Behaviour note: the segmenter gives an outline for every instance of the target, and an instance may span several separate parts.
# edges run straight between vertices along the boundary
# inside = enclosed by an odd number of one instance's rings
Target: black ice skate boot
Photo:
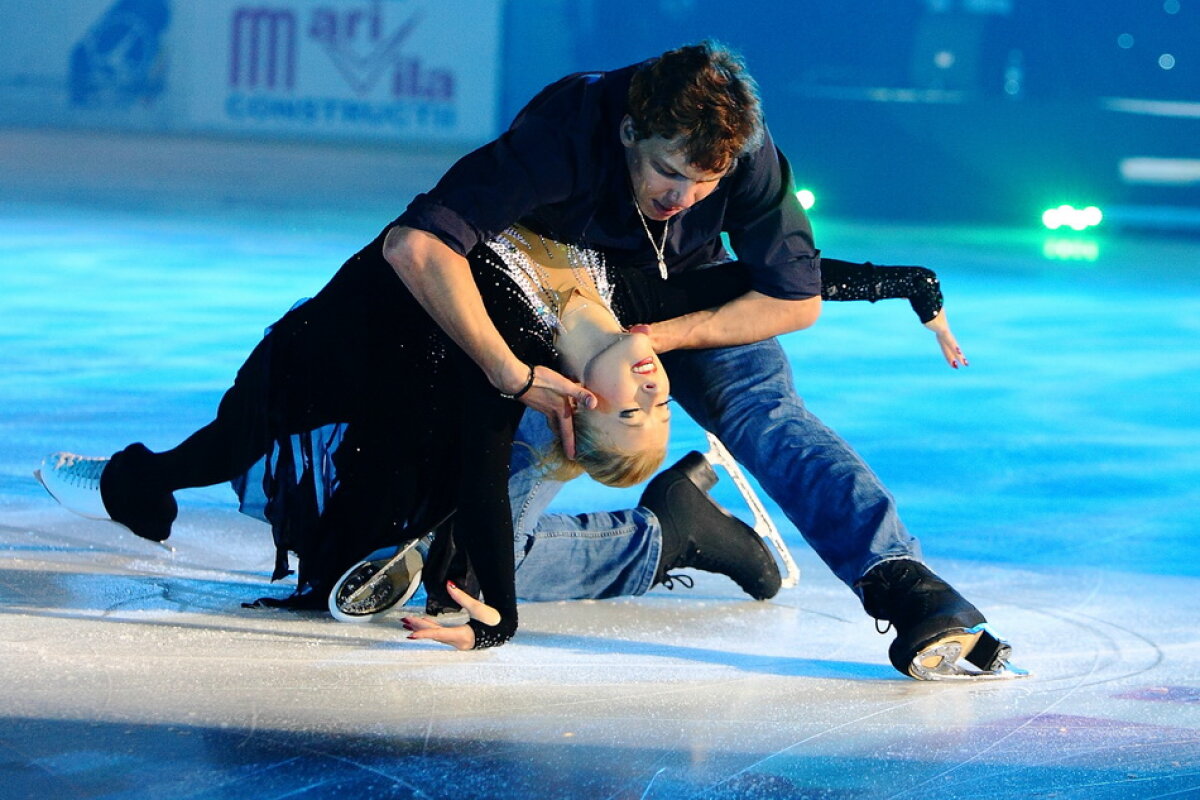
[[[177,504],[171,492],[163,486],[161,479],[150,464],[152,454],[142,443],[135,443],[113,455],[100,474],[99,489],[104,506],[112,520],[126,527],[140,537],[156,542],[162,542],[170,536],[172,524],[177,515]]]
[[[114,521],[128,528],[137,535],[152,541],[161,542],[167,538],[177,513],[177,507],[171,492],[162,486],[159,476],[148,462],[152,453],[138,442],[108,458],[84,456],[67,452],[56,452],[46,457],[34,475],[52,496],[68,510],[88,518]]]
[[[748,594],[756,600],[770,599],[778,592],[781,582],[778,566],[761,538],[749,526],[732,516],[709,497],[706,492],[717,482],[716,472],[700,453],[693,451],[673,466],[656,476],[644,491],[639,504],[655,513],[662,527],[662,551],[654,585],[670,581],[667,573],[672,569],[691,568],[723,574],[731,578]]]
[[[988,630],[984,616],[954,589],[922,563],[909,559],[882,561],[854,585],[860,590],[864,608],[875,620],[889,622],[897,634],[889,649],[890,662],[901,673],[918,680],[933,680],[964,677],[977,677],[982,674],[998,676],[1005,671],[1011,648]],[[964,659],[982,671],[978,673],[958,665],[959,659]]]

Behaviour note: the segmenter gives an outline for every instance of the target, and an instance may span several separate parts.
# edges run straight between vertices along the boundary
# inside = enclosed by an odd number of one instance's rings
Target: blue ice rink
[[[262,328],[320,285],[436,175],[443,157],[227,144],[7,134],[0,136],[0,711],[0,797],[7,798],[831,798],[1200,798],[1200,239],[1109,230],[1071,237],[1038,230],[868,224],[813,216],[820,248],[835,258],[930,266],[941,275],[951,321],[971,367],[951,371],[905,302],[828,304],[817,327],[785,338],[801,393],[818,415],[853,443],[897,495],[902,515],[933,565],[981,607],[1034,676],[1020,681],[945,685],[906,681],[887,664],[887,641],[782,517],[776,517],[803,571],[800,584],[767,603],[747,602],[729,580],[701,573],[694,590],[656,591],[634,600],[523,605],[519,637],[502,649],[463,654],[406,640],[398,621],[351,627],[326,617],[243,610],[239,603],[268,592],[273,552],[267,527],[237,514],[227,487],[184,492],[171,554],[111,524],[80,519],[59,508],[30,477],[44,455],[59,448],[103,456],[136,439],[166,449],[203,424]],[[638,496],[578,482],[559,498],[563,509],[621,506]],[[702,433],[679,413],[671,456],[702,447]],[[733,509],[743,508],[727,480],[714,493]]]

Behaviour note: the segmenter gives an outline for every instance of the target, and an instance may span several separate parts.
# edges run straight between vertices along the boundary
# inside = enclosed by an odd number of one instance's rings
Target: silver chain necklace
[[[654,240],[645,217],[639,206],[635,193],[633,200],[634,205],[637,212],[643,228],[652,247],[657,257],[657,264],[660,276],[665,281],[669,278],[665,261],[665,248],[669,230],[670,217],[664,221],[664,227],[661,244],[656,244]]]

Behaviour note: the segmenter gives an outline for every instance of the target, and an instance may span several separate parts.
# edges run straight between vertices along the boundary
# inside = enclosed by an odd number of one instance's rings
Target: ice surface
[[[36,142],[23,135],[0,148],[7,185],[0,195],[0,598],[0,798],[447,797],[466,798],[1141,798],[1200,796],[1200,530],[1200,424],[1200,288],[1195,241],[1100,236],[1097,262],[1047,261],[1041,234],[1019,231],[871,226],[815,220],[822,248],[832,256],[930,265],[942,275],[950,316],[972,366],[952,372],[904,303],[828,305],[818,327],[785,339],[800,388],[814,410],[855,444],[891,487],[932,564],[980,606],[1034,676],[1020,681],[952,685],[915,683],[894,673],[872,624],[782,517],[776,517],[803,571],[800,586],[767,603],[747,602],[726,579],[700,574],[695,588],[618,601],[523,604],[519,637],[501,649],[466,654],[406,641],[400,624],[338,625],[326,615],[244,610],[241,601],[288,590],[268,583],[273,557],[266,527],[237,514],[225,487],[181,492],[173,555],[110,524],[75,518],[54,504],[29,473],[57,448],[104,455],[135,439],[166,448],[203,422],[264,326],[320,284],[399,210],[405,200],[304,183],[302,170],[239,194],[234,186],[177,175],[156,183],[79,162],[74,192],[19,171]],[[558,501],[563,508],[613,507],[636,496],[578,482]],[[679,416],[672,456],[704,446],[700,431]],[[398,172],[393,191],[404,199],[425,185]],[[66,159],[65,139],[49,139],[45,158]],[[739,509],[736,492],[723,480],[717,497]]]

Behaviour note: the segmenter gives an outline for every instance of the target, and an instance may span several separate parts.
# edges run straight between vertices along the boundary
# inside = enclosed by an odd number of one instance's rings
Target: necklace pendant
[[[663,281],[668,281],[668,276],[667,267],[664,259],[660,257],[657,263],[659,273]]]

